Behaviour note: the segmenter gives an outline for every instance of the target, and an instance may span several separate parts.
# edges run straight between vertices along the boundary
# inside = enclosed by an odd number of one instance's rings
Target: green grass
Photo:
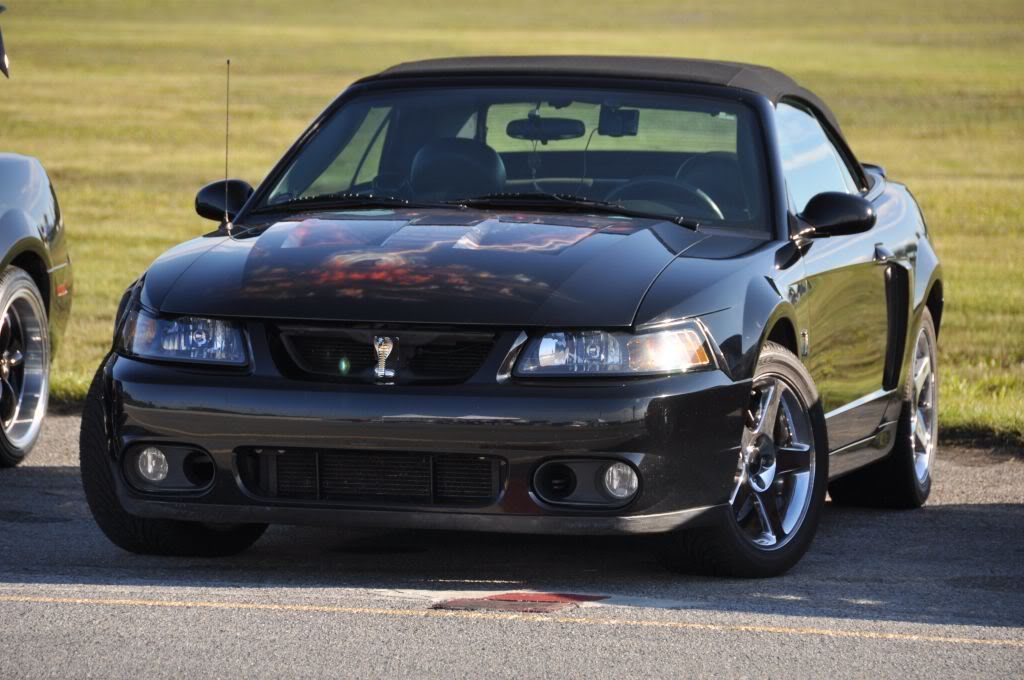
[[[222,172],[223,58],[233,57],[233,174],[256,182],[323,106],[354,78],[402,60],[456,54],[529,53],[613,53],[724,58],[769,64],[788,72],[832,103],[859,158],[887,166],[891,177],[907,183],[919,198],[946,268],[946,309],[940,341],[943,366],[941,408],[945,432],[1024,442],[1024,90],[1024,5],[1020,1],[906,2],[867,0],[858,3],[661,1],[629,3],[522,0],[518,2],[365,3],[230,2],[11,0],[2,20],[14,78],[0,84],[0,148],[39,156],[54,177],[71,235],[77,287],[68,337],[55,365],[54,395],[63,400],[79,399],[107,345],[118,295],[164,248],[211,227],[191,211],[196,189]]]

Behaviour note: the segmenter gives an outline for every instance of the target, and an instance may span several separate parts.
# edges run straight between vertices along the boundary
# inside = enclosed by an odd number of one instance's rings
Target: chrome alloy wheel
[[[918,482],[923,484],[928,478],[934,457],[938,423],[937,414],[937,390],[934,361],[934,352],[929,334],[923,328],[919,331],[916,343],[912,371],[910,429],[911,447],[915,472]]]
[[[10,297],[0,317],[0,423],[8,443],[16,449],[22,449],[34,442],[39,432],[47,405],[49,370],[49,345],[47,341],[46,315],[38,300],[25,289],[19,289]]]
[[[779,377],[767,375],[756,380],[752,392],[735,479],[735,487],[730,500],[737,525],[756,548],[764,550],[775,550],[788,543],[802,525],[811,501],[815,470],[814,437],[808,410],[795,390]]]

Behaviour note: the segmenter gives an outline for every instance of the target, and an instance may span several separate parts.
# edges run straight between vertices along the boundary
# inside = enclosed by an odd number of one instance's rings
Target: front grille
[[[374,372],[377,362],[374,340],[375,336],[386,336],[395,339],[395,348],[386,366],[396,372],[392,382],[399,384],[458,384],[470,379],[483,365],[490,355],[495,339],[495,333],[479,332],[357,328],[303,327],[287,326],[276,329],[273,344],[278,364],[288,374],[298,378],[324,381],[373,383],[377,381]]]
[[[242,481],[250,492],[262,497],[291,500],[406,503],[424,505],[486,505],[492,503],[499,493],[502,459],[491,456],[309,449],[272,449],[252,448],[238,451],[238,461]]]
[[[295,335],[289,336],[293,356],[298,364],[308,372],[323,375],[340,375],[340,362],[344,359],[349,362],[348,373],[364,371],[373,367],[376,361],[372,345],[342,336]]]
[[[414,347],[408,362],[409,367],[416,375],[459,375],[472,376],[488,356],[493,341],[461,341],[454,340],[447,342],[438,342],[428,345]]]

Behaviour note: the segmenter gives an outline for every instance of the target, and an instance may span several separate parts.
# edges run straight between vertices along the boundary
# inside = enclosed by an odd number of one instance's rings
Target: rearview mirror
[[[871,203],[859,195],[836,192],[825,192],[816,195],[810,199],[800,216],[813,229],[804,235],[812,237],[827,237],[860,233],[870,230],[876,222],[876,215]]]
[[[230,179],[213,182],[203,187],[196,195],[195,204],[196,212],[202,217],[217,221],[223,221],[226,215],[229,220],[234,218],[246,202],[253,192],[253,187],[245,181],[238,179]]]
[[[4,75],[5,77],[9,78],[9,62],[3,42],[2,33],[0,33],[0,70]],[[0,5],[0,15],[7,9],[2,5]]]
[[[539,142],[544,144],[552,140],[563,140],[583,137],[587,129],[581,120],[566,118],[543,118],[538,115],[532,115],[524,119],[516,119],[509,122],[506,128],[507,135],[513,138]]]

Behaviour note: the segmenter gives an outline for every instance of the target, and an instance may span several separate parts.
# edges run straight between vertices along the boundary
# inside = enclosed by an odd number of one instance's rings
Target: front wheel
[[[0,277],[0,426],[0,467],[11,467],[23,461],[38,439],[46,411],[49,392],[50,343],[46,310],[41,293],[30,275],[20,268],[10,266]]]
[[[779,575],[793,566],[807,550],[813,538],[824,501],[828,474],[828,453],[823,412],[812,379],[798,359],[782,346],[769,342],[763,347],[754,376],[746,424],[742,436],[728,513],[717,525],[684,531],[669,537],[663,557],[668,567],[678,571],[753,578]]]
[[[104,421],[103,370],[101,366],[94,379],[86,400],[81,423],[80,440],[80,462],[82,483],[89,508],[98,526],[110,541],[121,548],[134,553],[152,555],[213,557],[234,555],[250,547],[265,532],[266,524],[210,525],[197,522],[136,517],[128,513],[121,504],[116,492]]]

